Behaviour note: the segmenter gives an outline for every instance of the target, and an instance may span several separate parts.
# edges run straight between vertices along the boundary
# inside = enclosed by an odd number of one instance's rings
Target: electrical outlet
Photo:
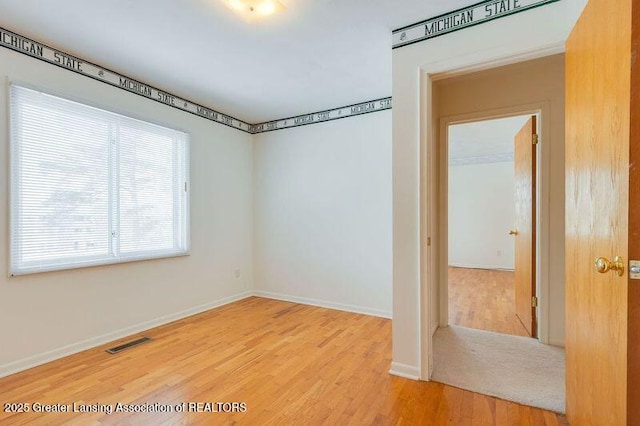
[[[496,257],[501,257],[502,253],[502,252],[501,250],[497,250],[496,255],[498,256]]]
[[[241,273],[240,269],[236,269],[234,272],[235,278],[238,279],[240,278],[241,274]]]

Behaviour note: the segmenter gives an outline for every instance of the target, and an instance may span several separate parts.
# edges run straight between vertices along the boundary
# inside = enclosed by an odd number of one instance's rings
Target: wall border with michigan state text
[[[331,121],[391,109],[392,105],[391,97],[382,98],[351,105],[321,111],[257,124],[252,124],[186,99],[172,94],[145,83],[123,75],[106,68],[51,47],[0,27],[0,46],[93,79],[160,103],[214,122],[225,125],[250,134],[254,134]]]
[[[392,31],[392,49],[397,49],[477,25],[492,21],[492,20],[508,16],[559,1],[561,0],[486,0],[470,6],[449,12],[397,29]]]

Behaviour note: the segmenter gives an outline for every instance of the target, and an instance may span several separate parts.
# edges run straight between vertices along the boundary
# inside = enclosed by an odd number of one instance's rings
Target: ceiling
[[[513,160],[514,146],[514,137],[532,115],[519,116],[460,124],[450,126],[448,138],[449,146],[449,161],[456,160],[468,160],[466,161],[452,161],[457,164],[470,164],[500,161]]]
[[[452,10],[474,4],[477,0],[281,0],[286,6],[285,11],[258,22],[246,22],[218,0],[111,0],[102,2],[82,0],[47,1],[37,0],[0,0],[0,26],[135,79],[251,123],[263,122],[391,96],[391,30]]]

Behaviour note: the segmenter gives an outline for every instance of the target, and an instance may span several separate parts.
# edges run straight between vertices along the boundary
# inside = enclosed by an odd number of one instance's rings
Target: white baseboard
[[[389,373],[396,376],[405,378],[413,380],[420,380],[420,369],[417,367],[395,362],[391,362],[391,367]]]
[[[141,323],[119,330],[98,336],[65,346],[33,356],[6,364],[0,366],[0,378],[68,356],[137,333],[213,309],[217,307],[241,300],[252,296],[252,292],[248,291],[240,294],[224,298],[151,320]]]
[[[253,291],[254,296],[290,302],[313,306],[344,311],[390,319],[392,318],[392,312],[366,307],[339,303],[303,297],[293,296],[265,291]]]
[[[564,348],[565,347],[565,343],[564,339],[563,341],[553,339],[549,339],[548,345]]]
[[[476,269],[499,270],[510,271],[514,271],[514,269],[508,267],[496,265],[472,264],[474,263],[465,263],[449,262],[448,266],[462,268]]]
[[[308,298],[284,295],[283,294],[261,291],[248,291],[240,294],[224,298],[171,314],[98,336],[6,364],[0,366],[0,378],[22,371],[86,350],[102,345],[115,340],[194,315],[253,296],[279,300],[362,314],[385,318],[391,318],[391,312],[365,307],[331,302]],[[409,370],[400,369],[400,371],[410,371],[406,374],[402,373],[395,374],[403,377],[414,378],[409,366]]]

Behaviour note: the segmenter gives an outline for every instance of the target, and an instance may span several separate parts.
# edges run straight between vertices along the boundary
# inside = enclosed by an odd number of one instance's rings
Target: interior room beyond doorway
[[[449,324],[448,301],[449,237],[450,227],[448,223],[448,130],[451,125],[474,123],[494,118],[513,117],[517,115],[538,115],[539,142],[537,148],[536,190],[538,195],[536,217],[537,232],[536,265],[535,277],[538,297],[537,318],[537,337],[541,343],[559,346],[564,346],[564,228],[564,186],[557,183],[564,182],[564,55],[553,55],[542,58],[460,75],[438,77],[433,84],[433,121],[437,126],[437,141],[433,147],[437,154],[437,162],[434,166],[437,185],[432,189],[438,192],[432,203],[432,213],[436,218],[432,224],[438,230],[435,234],[436,246],[434,285],[427,285],[434,314],[429,316],[431,332]],[[488,253],[496,257],[498,247],[493,247]],[[508,229],[504,238],[509,239]]]
[[[522,209],[516,208],[516,190],[515,137],[523,126],[531,119],[531,115],[518,116],[450,125],[448,129],[448,284],[449,324],[519,336],[528,336],[529,332],[517,314],[516,306],[515,243],[518,236],[516,216],[523,214]]]

